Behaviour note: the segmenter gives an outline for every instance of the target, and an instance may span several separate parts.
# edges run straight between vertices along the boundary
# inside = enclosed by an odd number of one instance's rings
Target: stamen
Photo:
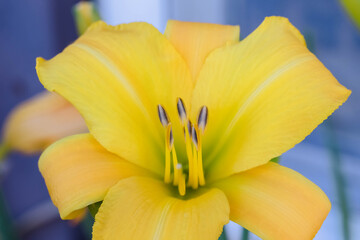
[[[163,106],[159,104],[157,107],[158,107],[158,114],[160,121],[163,126],[163,127],[167,127],[170,123],[170,122],[169,118]]]
[[[195,128],[193,125],[192,130],[192,140],[194,144],[194,145],[196,148],[197,150],[198,148],[198,136]]]
[[[182,124],[183,125],[184,125],[187,119],[187,116],[185,106],[183,100],[180,98],[178,98],[177,105],[178,114],[180,118],[180,120]]]
[[[193,156],[191,144],[191,128],[189,129],[188,127],[192,125],[190,121],[190,119],[187,124],[186,123],[184,127],[185,131],[185,135],[186,151],[189,164],[189,174],[188,185],[192,185],[193,180],[194,182],[193,165]]]
[[[202,137],[200,134],[198,137],[198,158],[197,160],[198,164],[198,168],[199,184],[200,186],[204,186],[205,184],[205,180],[203,168],[202,153]]]
[[[170,183],[171,181],[171,168],[170,157],[171,145],[170,141],[171,131],[172,133],[171,125],[168,125],[165,134],[165,167],[164,182],[166,183]]]
[[[174,146],[172,149],[172,154],[173,164],[174,168],[178,166],[178,161],[176,151]],[[177,170],[175,168],[174,171],[174,176],[173,185],[175,186],[179,184],[179,177],[181,176]]]
[[[208,109],[206,106],[202,106],[197,119],[197,123],[193,125],[191,121],[187,117],[186,109],[182,99],[178,97],[177,104],[177,109],[181,124],[183,128],[186,146],[186,152],[188,159],[188,170],[189,175],[187,184],[196,190],[200,186],[205,185],[205,182],[202,159],[202,136],[206,127],[208,119]],[[182,166],[178,161],[174,143],[174,139],[171,122],[166,111],[162,105],[158,105],[158,115],[161,123],[165,129],[165,167],[164,182],[169,184],[172,180],[171,165],[173,166],[173,185],[178,186],[179,194],[184,197],[186,190],[186,176],[183,172]],[[171,157],[173,162],[171,163]]]
[[[182,166],[181,164],[177,164],[176,167],[175,173],[176,171],[180,177],[179,178],[178,190],[180,195],[183,196],[186,194],[186,187],[185,182],[186,178],[185,174],[183,174]]]
[[[208,118],[208,108],[206,106],[202,106],[198,116],[197,122],[198,124],[198,129],[203,133],[207,124]]]
[[[193,180],[191,185],[193,189],[197,189],[198,187],[198,162],[197,164],[198,159],[197,154],[197,150],[195,144],[193,146],[193,156],[192,160],[193,172]],[[189,169],[190,167],[190,162],[189,164]]]
[[[191,133],[192,129],[192,124],[190,120],[188,120],[187,125],[188,132],[190,137],[192,136],[192,131]]]
[[[198,165],[199,183],[201,186],[205,185],[205,181],[203,169],[202,154],[202,134],[204,133],[208,120],[208,109],[206,106],[202,106],[199,113],[197,121],[198,123],[198,127],[199,133],[197,137],[198,143]]]
[[[170,126],[169,142],[169,146],[170,150],[173,148],[174,142],[173,134],[171,125]]]

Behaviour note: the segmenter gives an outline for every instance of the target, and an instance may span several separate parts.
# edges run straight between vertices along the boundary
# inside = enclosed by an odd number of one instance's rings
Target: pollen
[[[172,126],[168,113],[162,105],[157,106],[159,120],[164,128],[165,140],[165,163],[164,182],[178,187],[178,191],[181,196],[186,195],[186,188],[189,187],[196,189],[200,186],[205,186],[205,180],[203,167],[202,150],[202,139],[208,120],[208,109],[206,106],[202,106],[199,111],[195,124],[189,119],[184,102],[181,98],[178,98],[176,104],[179,120],[184,133],[184,138],[186,149],[187,163],[184,169],[182,164],[178,162],[174,141]]]

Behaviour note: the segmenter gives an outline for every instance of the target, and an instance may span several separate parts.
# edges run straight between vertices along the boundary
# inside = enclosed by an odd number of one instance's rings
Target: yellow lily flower
[[[317,186],[298,173],[270,161],[301,141],[348,98],[350,94],[306,47],[303,35],[284,17],[269,17],[248,37],[239,43],[239,27],[210,24],[169,21],[164,35],[147,23],[134,23],[110,26],[102,22],[95,23],[77,40],[58,55],[48,61],[38,57],[36,69],[40,80],[47,89],[58,93],[70,101],[83,116],[91,133],[66,137],[52,145],[40,157],[39,166],[53,201],[63,219],[74,219],[89,205],[103,200],[95,219],[93,239],[182,239],[217,239],[229,218],[264,239],[312,239],[321,226],[331,207],[329,200]]]
[[[8,151],[12,150],[19,151],[26,154],[33,154],[42,151],[52,143],[60,139],[70,135],[87,132],[87,128],[83,119],[77,110],[66,100],[62,97],[54,93],[48,92],[43,92],[36,95],[15,107],[9,115],[3,127],[2,145],[3,151]]]

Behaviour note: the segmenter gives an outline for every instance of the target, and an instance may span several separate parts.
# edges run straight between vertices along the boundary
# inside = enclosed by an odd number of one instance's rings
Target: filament
[[[178,166],[178,161],[175,148],[173,146],[172,151],[172,156],[173,162],[173,166]],[[174,176],[173,185],[175,185],[175,186],[179,184],[179,179],[180,175],[178,171],[176,170],[174,170]]]
[[[201,135],[199,135],[198,142],[199,145],[198,150],[198,170],[199,180],[199,184],[200,186],[204,186],[205,184],[205,180],[203,168],[202,153],[202,139]]]
[[[170,140],[171,126],[169,125],[166,130],[165,135],[165,167],[164,182],[166,183],[170,183],[171,181],[171,173],[170,150],[171,152],[170,144]]]

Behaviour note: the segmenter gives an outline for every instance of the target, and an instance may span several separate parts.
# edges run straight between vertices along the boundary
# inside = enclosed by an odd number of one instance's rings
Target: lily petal
[[[224,25],[204,23],[186,22],[170,20],[167,23],[166,29],[164,34],[170,41],[184,58],[190,69],[193,81],[195,82],[198,74],[206,58],[211,51],[226,44],[231,44],[239,41],[240,30],[239,26]]]
[[[268,17],[256,30],[240,43],[215,50],[207,59],[200,73],[194,92],[192,104],[192,117],[195,118],[201,106],[207,105],[209,114],[208,127],[204,136],[204,158],[208,181],[217,179],[261,165],[280,155],[301,141],[308,135],[348,98],[350,91],[343,87],[312,53],[306,48],[304,39],[297,29],[289,23],[288,19],[280,17]]]
[[[181,97],[185,102],[189,102],[192,86],[190,74],[185,62],[166,38],[155,28],[151,25],[146,23],[132,23],[115,26],[111,26],[100,21],[90,26],[88,30],[77,40],[58,55],[49,61],[39,58],[37,60],[37,71],[40,81],[48,90],[57,92],[66,98],[77,108],[84,118],[90,131],[100,144],[110,151],[140,166],[162,173],[164,168],[163,131],[157,115],[157,105],[162,104],[171,116],[176,116],[176,103],[177,97]]]
[[[106,240],[115,239],[120,236],[123,240],[132,239],[170,239],[174,240],[187,239],[191,240],[206,239],[218,239],[222,231],[224,224],[228,223],[229,219],[229,205],[224,193],[217,189],[209,189],[203,188],[196,191],[196,195],[192,195],[189,199],[180,199],[176,189],[173,187],[155,179],[140,177],[132,177],[121,181],[109,190],[95,218],[95,223],[93,229],[93,239],[98,240],[102,239]]]
[[[140,175],[151,176],[148,171],[122,159],[115,155],[105,150],[90,134],[81,134],[65,138],[53,144],[43,152],[39,160],[39,168],[45,180],[50,195],[53,202],[58,208],[62,219],[72,219],[77,217],[82,213],[84,208],[93,203],[103,200],[108,189],[114,185],[121,179],[136,175]]]
[[[43,92],[18,105],[10,114],[4,126],[3,143],[11,149],[28,154],[32,154],[43,150],[49,145],[57,140],[67,136],[88,131],[86,125],[83,119],[79,113],[70,103],[60,96],[54,93],[47,92]]]
[[[235,222],[241,225],[261,238],[270,240],[287,239],[297,240],[313,239],[329,212],[331,207],[329,200],[319,187],[298,173],[292,170],[271,162],[264,165],[229,177],[214,184],[222,190],[227,195],[230,205],[230,219]]]

